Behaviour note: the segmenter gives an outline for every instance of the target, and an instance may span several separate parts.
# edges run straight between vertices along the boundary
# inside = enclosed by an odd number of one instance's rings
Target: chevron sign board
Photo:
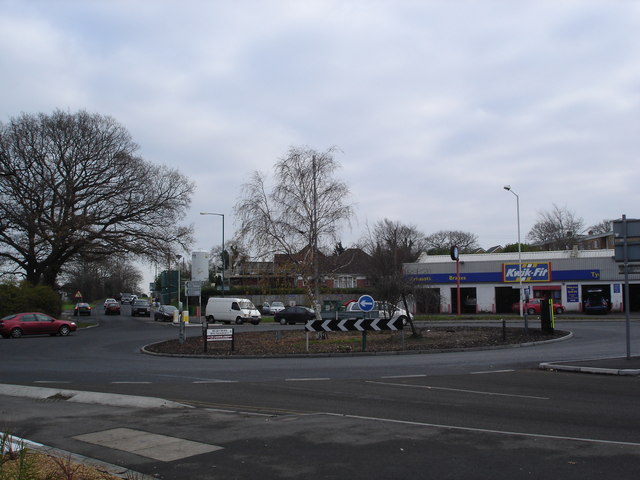
[[[345,331],[368,331],[397,330],[402,330],[403,326],[403,321],[401,318],[393,319],[369,318],[371,319],[361,318],[347,318],[343,319],[311,320],[306,323],[305,330],[315,332],[327,332],[332,331],[336,332]]]

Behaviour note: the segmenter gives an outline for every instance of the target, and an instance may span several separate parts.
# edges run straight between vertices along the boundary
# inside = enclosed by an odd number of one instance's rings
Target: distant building
[[[232,286],[263,286],[267,288],[302,288],[304,283],[304,275],[309,275],[309,272],[302,272],[299,266],[302,263],[310,267],[311,257],[311,250],[307,247],[294,255],[293,260],[289,255],[281,254],[275,254],[273,262],[243,262],[235,267],[227,276]],[[317,253],[322,286],[335,289],[363,288],[369,285],[371,262],[370,256],[361,249],[350,248],[338,255],[326,255],[319,251]]]
[[[610,249],[581,249],[575,248],[571,250],[555,251],[521,252],[523,267],[523,287],[529,289],[531,298],[551,298],[564,305],[568,312],[582,312],[583,301],[590,289],[602,289],[613,311],[623,311],[624,276],[620,271],[620,265],[614,261],[614,251]],[[460,254],[460,284],[461,312],[466,313],[486,312],[491,313],[512,313],[512,304],[519,302],[518,252],[487,254]],[[432,296],[438,299],[432,308],[437,312],[448,313],[457,313],[457,288],[456,263],[447,255],[422,255],[417,262],[404,264],[404,274],[413,280],[418,288],[428,290]],[[630,274],[630,305],[632,311],[640,311],[640,274]],[[585,246],[592,244],[593,239],[585,239]]]

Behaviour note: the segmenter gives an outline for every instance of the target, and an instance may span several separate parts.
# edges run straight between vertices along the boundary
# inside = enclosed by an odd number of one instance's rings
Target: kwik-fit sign
[[[547,282],[551,281],[551,263],[546,262],[544,263],[523,263],[521,271],[522,279],[522,283],[543,282]],[[503,282],[508,283],[518,283],[519,279],[520,271],[518,263],[512,264],[503,264]]]

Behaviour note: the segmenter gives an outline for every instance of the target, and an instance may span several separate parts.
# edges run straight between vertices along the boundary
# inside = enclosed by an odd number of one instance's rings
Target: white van
[[[246,321],[256,325],[260,323],[261,319],[261,314],[249,299],[228,297],[210,297],[206,306],[205,317],[209,323],[217,322],[242,324]]]

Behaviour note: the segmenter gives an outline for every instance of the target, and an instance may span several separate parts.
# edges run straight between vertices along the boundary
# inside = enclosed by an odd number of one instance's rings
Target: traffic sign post
[[[306,332],[335,332],[358,331],[362,332],[362,352],[366,351],[367,345],[367,331],[403,331],[404,321],[400,318],[393,319],[377,318],[372,318],[370,313],[375,305],[374,299],[368,295],[363,295],[358,299],[358,304],[361,310],[366,313],[366,318],[358,317],[354,316],[346,318],[342,318],[315,320],[311,320],[306,323],[305,328]]]
[[[623,262],[622,268],[624,275],[624,305],[626,321],[626,346],[627,360],[631,357],[630,307],[629,288],[629,281],[630,267],[629,262],[640,261],[640,220],[636,219],[627,219],[626,215],[622,215],[622,219],[613,221],[615,262]]]
[[[362,295],[358,300],[358,304],[361,310],[365,312],[368,312],[374,309],[375,303],[374,298],[369,295]]]
[[[234,351],[234,328],[213,328],[211,329],[203,327],[205,351],[206,353],[207,349],[206,346],[208,342],[229,341],[231,342],[231,351]]]

